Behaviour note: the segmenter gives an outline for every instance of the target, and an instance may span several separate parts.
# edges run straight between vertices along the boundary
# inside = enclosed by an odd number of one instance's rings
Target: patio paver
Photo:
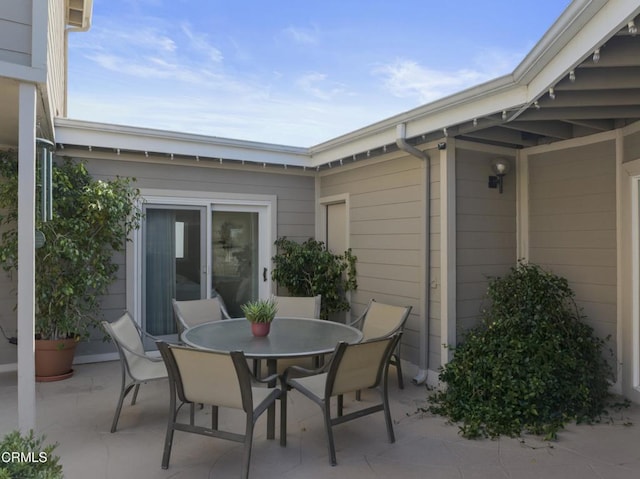
[[[259,420],[254,438],[251,475],[256,478],[312,479],[339,478],[450,479],[512,478],[621,479],[640,477],[640,406],[634,406],[613,415],[613,420],[593,425],[572,425],[560,433],[558,441],[549,443],[535,437],[527,437],[523,440],[504,438],[497,440],[467,440],[459,436],[457,428],[441,417],[417,413],[418,406],[424,405],[428,392],[424,386],[414,386],[408,380],[404,391],[398,390],[394,375],[390,379],[391,405],[397,441],[394,445],[387,442],[383,414],[378,414],[337,426],[335,432],[338,466],[329,466],[325,433],[319,408],[296,392],[289,394],[289,431],[287,449],[279,446],[277,429],[275,441],[266,441],[266,416]],[[137,406],[124,405],[117,433],[111,434],[109,430],[119,390],[120,373],[118,361],[75,366],[75,375],[66,381],[37,384],[38,429],[47,436],[47,442],[58,442],[57,454],[61,457],[66,479],[92,479],[235,478],[239,476],[242,445],[226,441],[176,432],[170,468],[163,471],[160,466],[168,408],[167,382],[150,383],[141,387]],[[0,431],[6,432],[17,427],[16,373],[1,373],[0,378]],[[219,426],[242,427],[242,414],[222,409]],[[356,407],[354,397],[346,397],[345,408]],[[198,416],[209,416],[206,408],[198,412]],[[363,403],[369,396],[363,392]]]

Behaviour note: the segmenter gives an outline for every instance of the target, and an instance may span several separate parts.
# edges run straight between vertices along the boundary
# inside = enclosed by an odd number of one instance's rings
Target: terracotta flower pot
[[[57,381],[73,376],[72,364],[77,343],[77,339],[72,339],[54,340],[35,340],[35,365],[36,381],[40,382]]]
[[[270,330],[270,323],[251,323],[251,326],[252,334],[257,337],[263,337],[268,335]]]

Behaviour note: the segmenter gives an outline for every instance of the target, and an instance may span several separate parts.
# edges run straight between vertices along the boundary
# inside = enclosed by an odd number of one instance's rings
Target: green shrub
[[[604,412],[608,397],[609,382],[613,377],[613,370],[603,356],[604,341],[594,335],[593,330],[583,322],[567,280],[545,271],[538,266],[520,262],[506,277],[493,279],[489,283],[488,294],[491,304],[481,325],[467,333],[462,344],[455,349],[452,360],[440,371],[440,380],[446,385],[446,389],[431,396],[429,410],[459,423],[462,435],[469,438],[481,436],[495,437],[500,435],[517,436],[525,432],[544,435],[548,438],[555,438],[557,431],[569,421],[593,421]]]
[[[339,255],[328,251],[324,243],[316,240],[310,239],[301,244],[283,237],[274,242],[278,249],[277,255],[273,258],[274,266],[272,277],[279,285],[285,287],[292,296],[311,296],[322,295],[321,310],[320,318],[327,319],[331,313],[350,310],[350,306],[345,296],[345,292],[357,289],[356,266],[357,257],[352,254],[350,249]]]
[[[4,437],[0,445],[0,479],[63,479],[62,467],[59,463],[59,457],[52,454],[58,444],[44,445],[44,436],[36,438],[31,430],[28,435],[22,435],[17,431],[12,431]]]

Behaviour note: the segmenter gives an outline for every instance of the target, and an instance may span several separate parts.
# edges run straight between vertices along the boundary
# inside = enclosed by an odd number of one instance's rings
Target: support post
[[[35,360],[34,355],[35,341],[34,337],[35,329],[35,179],[35,163],[36,152],[35,137],[37,92],[35,84],[21,83],[19,87],[18,178],[18,257],[19,261],[17,299],[18,359],[18,427],[23,434],[35,428],[36,416],[35,391]]]

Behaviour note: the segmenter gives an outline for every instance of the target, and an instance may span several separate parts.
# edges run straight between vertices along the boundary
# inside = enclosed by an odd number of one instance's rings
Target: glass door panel
[[[187,300],[204,298],[206,291],[204,282],[205,260],[202,221],[204,214],[204,208],[146,206],[145,211],[145,220],[143,230],[143,283],[142,294],[143,322],[146,331],[155,336],[164,336],[176,334],[171,299]]]
[[[231,317],[243,317],[240,306],[250,300],[258,299],[260,295],[259,286],[260,277],[259,272],[259,241],[260,237],[259,226],[259,213],[244,211],[219,211],[214,208],[212,212],[212,287],[223,299]]]

